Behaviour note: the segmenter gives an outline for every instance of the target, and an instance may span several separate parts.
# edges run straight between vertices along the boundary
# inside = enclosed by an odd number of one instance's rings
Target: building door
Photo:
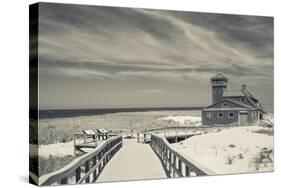
[[[241,111],[239,115],[240,125],[247,125],[248,123],[248,112]]]

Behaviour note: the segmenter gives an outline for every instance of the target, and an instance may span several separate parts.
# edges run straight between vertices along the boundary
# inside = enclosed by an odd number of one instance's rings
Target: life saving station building
[[[247,125],[257,123],[261,119],[262,119],[265,112],[262,106],[259,102],[257,98],[256,98],[246,89],[246,85],[242,85],[241,90],[231,91],[227,90],[228,79],[226,77],[223,73],[218,73],[213,77],[211,78],[212,92],[212,105],[207,107],[202,110],[202,124],[205,125]]]

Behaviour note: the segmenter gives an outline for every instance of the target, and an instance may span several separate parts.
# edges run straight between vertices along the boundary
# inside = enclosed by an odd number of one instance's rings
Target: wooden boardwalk
[[[162,165],[159,159],[152,149],[149,144],[137,143],[136,139],[123,139],[123,147],[115,155],[109,162],[105,167],[103,171],[98,178],[96,182],[122,181],[148,179],[154,179],[167,178],[166,174]]]
[[[69,184],[80,183],[103,182],[139,180],[158,179],[177,177],[190,176],[213,175],[213,172],[190,158],[182,155],[173,149],[167,139],[182,139],[178,137],[186,138],[193,135],[186,131],[184,131],[184,135],[180,130],[176,130],[176,134],[166,133],[168,132],[161,133],[157,130],[158,134],[152,132],[143,132],[143,138],[141,138],[139,133],[137,139],[126,139],[122,138],[122,135],[114,136],[103,141],[103,143],[97,146],[94,151],[89,152],[78,158],[59,170],[44,175],[38,178],[31,173],[30,178],[39,185],[48,185]],[[192,131],[194,135],[199,134],[199,133]],[[150,141],[150,144],[145,143]]]

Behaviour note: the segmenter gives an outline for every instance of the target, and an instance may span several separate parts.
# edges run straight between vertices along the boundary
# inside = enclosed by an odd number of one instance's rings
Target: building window
[[[218,118],[222,118],[223,117],[223,113],[221,112],[218,113]]]
[[[228,118],[234,118],[234,113],[233,112],[229,112],[228,114]]]
[[[245,102],[245,98],[241,98],[241,102]]]
[[[207,118],[211,118],[212,117],[212,113],[208,112],[207,114]]]
[[[228,104],[227,103],[223,103],[223,107],[228,107]]]

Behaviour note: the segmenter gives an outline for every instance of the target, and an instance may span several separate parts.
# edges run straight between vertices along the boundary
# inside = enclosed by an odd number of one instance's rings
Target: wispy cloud
[[[143,94],[158,94],[164,92],[163,90],[139,90],[137,91],[136,92],[136,93]]]
[[[123,8],[71,5],[61,4],[57,5],[41,3],[40,8],[40,25],[39,44],[40,70],[48,74],[56,74],[81,79],[132,81],[137,79],[136,83],[143,83],[142,79],[161,80],[163,85],[165,82],[184,83],[208,82],[210,76],[216,72],[225,72],[228,76],[235,78],[234,82],[240,82],[251,79],[253,86],[257,86],[262,80],[273,80],[272,74],[273,66],[273,19],[269,17],[246,16],[169,11]],[[162,87],[170,87],[168,84]]]

